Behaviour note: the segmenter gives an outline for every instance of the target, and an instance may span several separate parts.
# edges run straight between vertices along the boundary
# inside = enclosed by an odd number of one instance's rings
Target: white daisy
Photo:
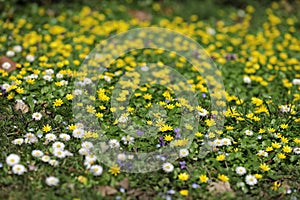
[[[252,186],[256,184],[257,184],[257,180],[255,176],[251,175],[247,175],[245,179],[247,184]]]
[[[213,143],[214,143],[214,146],[222,146],[223,145],[223,141],[219,139],[215,139]]]
[[[13,173],[19,175],[23,175],[24,173],[25,171],[26,173],[26,169],[23,165],[19,164],[15,164],[17,165],[14,165],[12,169]]]
[[[32,114],[32,118],[37,121],[38,121],[42,118],[42,114],[38,112],[36,112]]]
[[[80,145],[82,146],[80,147],[85,148],[89,150],[93,148],[94,147],[92,143],[87,141],[84,142]]]
[[[125,136],[124,136],[120,139],[122,140],[124,144],[133,144],[134,142],[134,138],[129,135]]]
[[[73,130],[72,136],[75,138],[83,138],[84,134],[84,130],[80,128],[77,128]]]
[[[98,176],[102,174],[103,170],[102,166],[98,165],[94,165],[90,167],[90,170],[94,176]]]
[[[61,142],[55,142],[52,144],[52,148],[55,149],[57,149],[64,150],[65,144]]]
[[[12,143],[16,145],[22,145],[24,141],[24,139],[23,138],[19,138],[12,141]]]
[[[38,141],[37,137],[32,133],[27,133],[25,136],[25,140],[24,140],[26,144],[30,144],[35,143]]]
[[[189,151],[186,149],[180,149],[180,152],[179,153],[180,157],[187,157],[189,155]]]
[[[243,78],[243,82],[247,84],[250,84],[251,82],[251,81],[250,77],[246,76]]]
[[[6,52],[6,56],[8,57],[12,57],[15,56],[15,52],[10,50]]]
[[[35,59],[36,58],[32,55],[28,55],[27,54],[26,59],[28,62],[33,62]]]
[[[252,136],[253,135],[253,131],[249,130],[246,130],[245,133],[247,136]]]
[[[42,157],[44,154],[42,151],[38,150],[33,150],[31,154],[33,157]]]
[[[66,154],[63,150],[59,149],[54,149],[53,151],[53,155],[59,158],[65,158],[66,156]]]
[[[52,81],[53,80],[51,76],[52,75],[45,75],[44,74],[43,79],[47,81]]]
[[[119,116],[118,122],[122,123],[126,123],[128,121],[128,117],[126,116],[121,116],[120,118]]]
[[[59,183],[59,179],[53,176],[49,176],[51,177],[47,177],[45,181],[48,186],[57,186]]]
[[[52,166],[57,166],[58,165],[58,161],[53,159],[51,160],[49,160],[49,164]]]
[[[2,62],[2,67],[3,69],[7,70],[11,68],[11,64],[8,62],[4,62],[3,64]]]
[[[207,116],[208,112],[206,109],[202,108],[201,108],[199,112],[198,110],[198,114],[203,117]]]
[[[57,73],[56,76],[57,79],[61,79],[65,76],[63,74],[59,73]]]
[[[126,155],[123,153],[121,153],[117,155],[117,159],[120,161],[125,161],[126,159]]]
[[[22,51],[22,46],[18,45],[17,45],[13,47],[13,51],[19,53]]]
[[[228,138],[223,138],[222,140],[222,144],[227,146],[231,145],[231,140]]]
[[[292,82],[293,85],[300,85],[300,79],[293,79]]]
[[[82,149],[78,149],[80,150],[78,151],[80,155],[88,155],[89,154],[89,150],[85,148],[80,148]]]
[[[48,142],[53,141],[55,141],[57,139],[56,135],[52,134],[53,133],[49,133],[45,135],[45,137]]]
[[[6,162],[9,166],[12,166],[18,164],[20,160],[20,157],[16,154],[10,154],[8,157],[7,155]]]
[[[120,146],[120,142],[119,144],[118,140],[114,139],[110,139],[112,140],[109,140],[108,144],[110,148],[118,148]]]
[[[294,153],[296,154],[300,154],[300,147],[295,147],[293,150]]]
[[[44,162],[49,162],[50,160],[50,156],[45,155],[43,156],[42,156],[41,160]]]
[[[236,173],[239,175],[244,175],[246,173],[246,169],[243,167],[240,166],[236,168]]]
[[[168,173],[173,171],[174,167],[171,163],[165,163],[162,165],[162,169],[166,172]]]
[[[70,135],[63,133],[62,132],[59,136],[59,138],[63,140],[64,141],[69,141],[71,137],[70,136]]]

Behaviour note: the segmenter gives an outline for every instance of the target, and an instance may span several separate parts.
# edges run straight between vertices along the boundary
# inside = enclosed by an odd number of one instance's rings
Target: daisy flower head
[[[126,154],[122,153],[121,153],[117,155],[117,159],[120,161],[125,161],[127,158]]]
[[[17,45],[13,47],[13,51],[17,53],[20,53],[22,51],[22,47],[23,46]]]
[[[57,149],[64,150],[65,144],[61,142],[55,142],[52,144],[52,148],[55,149]]]
[[[240,166],[235,169],[237,170],[235,170],[238,175],[244,175],[246,173],[246,169],[243,167]]]
[[[7,70],[11,68],[11,64],[8,62],[4,62],[3,64],[2,62],[2,67],[3,69]]]
[[[36,58],[32,55],[28,55],[27,54],[26,59],[28,62],[33,62],[35,59]]]
[[[179,153],[180,157],[187,157],[189,155],[189,151],[186,149],[180,149],[180,152]]]
[[[19,163],[20,159],[20,157],[16,154],[10,154],[8,157],[7,155],[6,162],[9,166],[13,166]]]
[[[295,147],[293,150],[294,153],[296,154],[300,154],[300,147]]]
[[[38,112],[36,112],[32,114],[32,120],[33,118],[36,122],[37,121],[41,120],[42,116],[42,114]]]
[[[50,156],[45,155],[41,157],[41,160],[44,162],[49,162],[50,160]]]
[[[70,136],[69,134],[61,133],[59,136],[60,139],[64,141],[69,141],[71,137]]]
[[[59,183],[59,179],[53,176],[49,176],[51,177],[47,177],[45,181],[48,186],[57,186]]]
[[[255,185],[256,183],[257,185],[257,180],[255,176],[251,175],[247,175],[245,179],[246,183],[251,186]]]
[[[83,138],[84,134],[84,130],[80,128],[77,128],[73,130],[72,136],[75,138]]]
[[[54,167],[58,165],[58,161],[53,159],[51,159],[51,161],[50,159],[48,163],[52,166],[54,166]]]
[[[95,146],[90,142],[86,141],[82,143],[81,146],[81,147],[89,150],[93,148]]]
[[[42,151],[38,150],[33,150],[31,154],[33,157],[42,157],[44,154]]]
[[[57,139],[56,135],[55,135],[51,133],[45,135],[46,141],[50,142],[51,141],[55,141]]]
[[[253,135],[253,131],[249,130],[246,130],[245,133],[247,136],[252,136]]]
[[[174,167],[171,163],[165,163],[162,165],[162,169],[166,172],[168,173],[173,171]]]
[[[223,138],[222,140],[222,144],[227,146],[231,145],[231,140],[228,138]]]
[[[250,84],[251,82],[251,81],[250,77],[246,76],[243,78],[243,82],[247,84]]]
[[[125,136],[124,136],[120,139],[122,140],[124,144],[133,144],[134,142],[134,138],[129,135]]]
[[[21,164],[15,164],[12,169],[13,173],[19,175],[23,175],[24,173],[25,171],[26,173],[26,168]]]
[[[80,155],[85,155],[85,156],[89,154],[89,150],[85,148],[80,148],[82,149],[78,149],[80,150],[78,151]]]
[[[23,138],[19,138],[12,141],[12,143],[16,145],[22,145],[24,141],[24,139]]]
[[[110,139],[112,140],[109,140],[108,144],[110,148],[118,148],[120,146],[120,142],[119,144],[118,140],[114,139]]]
[[[102,174],[103,170],[102,166],[98,165],[92,165],[90,168],[90,172],[95,176],[100,176]]]
[[[63,150],[59,149],[54,149],[53,151],[53,155],[59,158],[65,158],[66,156],[66,154]]]

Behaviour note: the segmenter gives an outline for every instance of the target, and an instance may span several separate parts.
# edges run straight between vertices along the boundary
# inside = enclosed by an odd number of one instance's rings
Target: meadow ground
[[[0,106],[0,199],[211,199],[288,199],[295,200],[300,198],[300,103],[300,19],[297,11],[300,7],[300,1],[236,1],[234,6],[227,0],[217,1],[143,1],[127,0],[121,3],[117,1],[79,1],[62,3],[47,1],[27,3],[23,0],[8,2],[0,1],[0,31]],[[131,33],[118,40],[128,29],[158,27],[169,29],[162,32],[145,29]],[[206,53],[194,47],[193,40],[202,46]],[[151,167],[159,170],[145,173]],[[114,40],[107,39],[119,33]],[[142,152],[154,153],[143,156]],[[95,46],[105,40],[100,47]]]

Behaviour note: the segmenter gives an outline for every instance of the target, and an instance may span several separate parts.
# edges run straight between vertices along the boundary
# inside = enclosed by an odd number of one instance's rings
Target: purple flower
[[[136,132],[138,136],[141,136],[145,133],[141,130],[137,130]]]
[[[170,103],[170,100],[165,100],[166,103]]]
[[[194,188],[199,188],[200,187],[199,184],[195,183],[194,183],[192,184],[192,188],[196,189]]]
[[[165,144],[163,136],[160,136],[159,139],[160,146],[164,146]]]
[[[186,167],[186,162],[184,161],[180,162],[179,161],[180,167],[181,169],[185,169]]]
[[[178,132],[175,136],[175,139],[179,139],[181,136]]]
[[[174,128],[174,132],[177,133],[179,133],[180,129],[181,128]]]
[[[205,98],[206,98],[206,94],[204,93],[202,93],[202,97]]]

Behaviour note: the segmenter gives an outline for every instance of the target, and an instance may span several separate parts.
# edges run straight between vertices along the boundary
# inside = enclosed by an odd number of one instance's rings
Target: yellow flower
[[[225,160],[226,156],[223,154],[219,155],[216,157],[216,160],[221,161]]]
[[[84,184],[88,183],[87,182],[87,178],[83,176],[80,176],[76,179],[78,179],[78,181]]]
[[[189,192],[188,190],[180,190],[180,194],[183,196],[187,196]]]
[[[202,183],[206,183],[208,181],[208,177],[205,175],[203,174],[199,176],[200,182]]]
[[[284,146],[282,150],[286,153],[290,153],[292,150],[292,148],[288,146]]]
[[[63,103],[64,102],[60,99],[56,99],[53,104],[55,107],[60,107]]]
[[[273,150],[273,147],[270,146],[266,148],[267,153],[268,152]]]
[[[279,126],[283,129],[287,129],[288,128],[288,124],[282,124]]]
[[[164,138],[165,141],[169,141],[173,140],[173,137],[170,135],[166,135]]]
[[[260,168],[264,171],[269,171],[270,169],[270,168],[267,164],[263,163],[264,164],[260,164]]]
[[[279,143],[275,142],[273,142],[272,145],[272,147],[277,149],[281,147],[281,145]]]
[[[109,170],[110,173],[116,176],[117,175],[120,173],[120,167],[116,164],[112,166]]]
[[[48,132],[52,130],[52,127],[48,124],[43,126],[43,131],[47,133]]]
[[[178,176],[179,180],[185,181],[188,180],[189,176],[188,174],[184,172],[185,173],[180,173]]]
[[[228,130],[229,131],[234,129],[234,127],[232,126],[226,126],[226,130]]]
[[[196,135],[194,136],[198,137],[202,137],[204,135],[202,133],[198,132],[194,134]]]
[[[67,94],[66,97],[67,100],[72,100],[73,99],[73,95],[71,94]]]
[[[279,153],[278,156],[278,158],[283,159],[287,158],[286,157],[283,153]]]
[[[96,115],[96,117],[101,118],[104,116],[103,113],[101,113],[97,112]]]
[[[294,140],[295,143],[300,144],[300,139],[296,138]]]
[[[151,100],[152,99],[152,95],[150,94],[147,94],[143,95],[143,98],[146,100]]]
[[[16,92],[20,94],[23,94],[24,93],[24,89],[19,87],[17,87]]]
[[[262,177],[262,175],[260,174],[256,174],[254,175],[257,179],[261,179]]]
[[[72,131],[76,129],[77,128],[76,125],[72,124],[68,125],[68,126],[71,131]]]
[[[222,181],[223,182],[228,182],[229,180],[229,179],[226,175],[222,174],[219,174],[218,177],[218,179]]]

